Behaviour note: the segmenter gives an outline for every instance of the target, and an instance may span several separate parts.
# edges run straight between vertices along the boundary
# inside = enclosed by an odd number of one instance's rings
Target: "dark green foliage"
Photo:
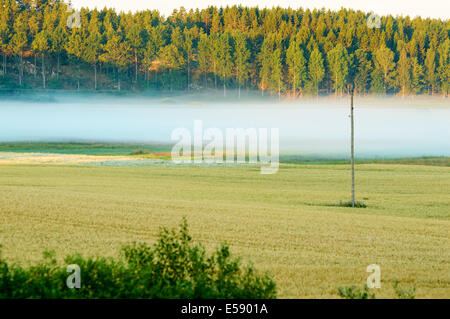
[[[352,202],[353,201],[348,201],[342,202],[342,201],[338,203],[334,206],[343,207],[353,207]],[[355,208],[365,208],[368,206],[364,203],[359,201],[356,201],[355,204]]]
[[[364,285],[364,287],[362,290],[356,286],[347,286],[338,288],[338,293],[340,297],[347,299],[376,299],[375,293],[371,293],[367,285]],[[398,280],[393,280],[393,287],[395,292],[399,299],[415,299],[415,295],[416,289],[415,287],[411,287],[408,289],[400,289]]]
[[[354,74],[353,73],[355,85],[355,90],[360,93],[365,93],[369,90],[370,86],[370,75],[372,68],[372,63],[368,57],[368,53],[361,49],[356,50],[354,55],[355,65],[353,70]]]
[[[88,90],[140,90],[152,89],[160,91],[215,89],[222,87],[225,96],[228,88],[237,89],[239,97],[241,88],[258,89],[280,95],[298,96],[304,93],[341,94],[347,93],[349,84],[354,81],[359,94],[373,93],[430,94],[439,93],[448,96],[450,43],[447,20],[382,16],[380,28],[370,29],[367,25],[368,13],[346,9],[337,11],[282,8],[263,9],[232,6],[221,8],[212,7],[194,11],[176,10],[167,18],[160,16],[159,12],[150,10],[133,13],[116,12],[112,9],[81,9],[79,27],[69,27],[67,19],[72,12],[64,2],[56,1],[39,2],[39,6],[30,6],[30,1],[0,0],[0,89],[19,87]]]
[[[370,293],[367,285],[366,284],[362,290],[359,287],[355,286],[351,286],[339,287],[338,289],[338,293],[340,297],[347,299],[376,299],[376,298],[375,294]]]
[[[189,234],[185,219],[179,230],[162,229],[156,244],[152,246],[142,243],[129,245],[122,249],[122,255],[120,259],[98,257],[85,258],[79,255],[70,256],[65,259],[65,265],[77,264],[81,270],[81,288],[67,289],[66,282],[69,273],[56,262],[54,255],[45,253],[43,262],[25,269],[16,265],[9,265],[0,257],[0,298],[238,298],[251,299],[276,297],[275,284],[267,274],[259,275],[252,266],[243,267],[239,260],[231,256],[228,246],[224,244],[211,255],[207,255],[203,246],[193,243]]]
[[[395,292],[399,299],[415,299],[415,295],[416,289],[415,287],[411,287],[407,289],[401,289],[399,286],[399,282],[398,280],[394,280],[393,283],[393,287],[395,291]]]

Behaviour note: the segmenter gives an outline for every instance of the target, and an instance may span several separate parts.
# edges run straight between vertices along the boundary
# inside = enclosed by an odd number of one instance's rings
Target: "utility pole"
[[[353,105],[354,93],[354,85],[352,82],[351,87],[351,117],[351,160],[352,190],[352,207],[355,207],[355,182],[354,161],[354,109]]]

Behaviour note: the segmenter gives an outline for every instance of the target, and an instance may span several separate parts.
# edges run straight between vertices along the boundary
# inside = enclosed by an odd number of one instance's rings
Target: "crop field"
[[[357,199],[363,201],[368,207],[355,209],[334,206],[350,197],[349,165],[282,164],[278,173],[273,175],[261,175],[258,167],[208,167],[151,165],[145,166],[98,166],[79,164],[9,163],[0,164],[0,242],[3,256],[9,261],[25,265],[40,260],[44,250],[54,250],[60,261],[68,254],[79,252],[85,255],[116,255],[122,245],[135,241],[153,243],[161,226],[174,227],[186,216],[194,239],[203,242],[209,251],[226,240],[235,255],[241,256],[244,262],[252,262],[258,270],[271,272],[277,285],[279,298],[336,298],[338,286],[364,285],[368,275],[365,268],[372,263],[381,266],[381,289],[374,289],[378,298],[396,297],[391,283],[397,279],[403,288],[416,287],[416,298],[447,298],[450,294],[450,168],[446,166],[412,165],[370,163],[356,165]]]

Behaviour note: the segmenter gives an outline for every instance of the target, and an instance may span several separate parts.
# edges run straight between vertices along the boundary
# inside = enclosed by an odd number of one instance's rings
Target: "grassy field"
[[[150,152],[154,153],[163,152],[170,152],[171,146],[160,144],[120,144],[98,143],[50,143],[44,142],[40,143],[30,142],[11,142],[9,143],[0,143],[0,152],[32,152],[41,153],[64,154],[102,155],[130,155],[137,150],[141,150],[144,152]]]
[[[156,144],[104,143],[59,142],[2,142],[0,145],[0,153],[4,152],[25,153],[58,154],[66,154],[98,156],[135,156],[141,158],[158,158],[170,160],[170,153],[173,145],[165,144]],[[417,158],[381,159],[373,160],[357,160],[357,163],[364,164],[374,163],[387,164],[421,165],[444,166],[450,167],[450,157],[421,157]],[[330,165],[347,164],[348,160],[337,158],[332,159],[325,156],[319,158],[312,155],[281,155],[279,160],[283,163],[307,165]]]
[[[340,201],[349,199],[350,182],[348,165],[282,165],[276,175],[260,175],[258,167],[103,167],[74,165],[40,165],[0,165],[0,242],[7,260],[24,264],[40,260],[43,250],[52,249],[61,258],[70,253],[80,252],[86,255],[116,255],[121,245],[134,241],[145,241],[150,243],[155,239],[160,226],[172,227],[180,223],[182,216],[186,216],[195,239],[203,242],[211,250],[224,240],[230,244],[232,252],[243,257],[244,261],[252,261],[257,269],[270,271],[278,285],[278,296],[282,298],[337,298],[337,287],[349,285],[363,286],[367,278],[366,267],[370,264],[379,264],[381,268],[382,288],[376,290],[377,298],[394,297],[392,280],[399,280],[401,287],[416,286],[416,298],[450,298],[450,168],[439,166],[384,164],[357,164],[357,198],[367,204],[367,208],[355,209],[332,206]]]

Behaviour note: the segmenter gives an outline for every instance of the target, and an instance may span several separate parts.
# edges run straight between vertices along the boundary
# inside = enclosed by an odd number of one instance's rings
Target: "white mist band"
[[[277,172],[279,167],[279,128],[270,128],[270,140],[269,137],[269,129],[265,128],[226,128],[224,135],[222,130],[215,128],[211,128],[203,129],[203,122],[200,120],[194,120],[193,135],[190,130],[186,128],[176,128],[172,133],[170,138],[174,141],[178,141],[174,146],[171,153],[172,161],[177,164],[186,163],[186,164],[193,163],[198,164],[205,163],[210,164],[214,163],[219,164],[225,163],[229,164],[234,163],[242,164],[246,163],[253,164],[262,164],[261,169],[261,174],[273,174]]]

